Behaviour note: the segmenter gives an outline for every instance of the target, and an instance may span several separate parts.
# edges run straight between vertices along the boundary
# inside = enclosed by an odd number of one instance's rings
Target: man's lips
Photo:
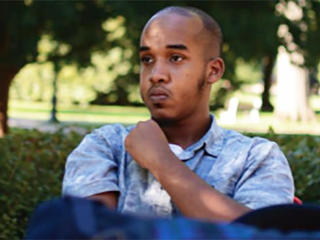
[[[150,89],[148,93],[148,96],[151,101],[155,103],[157,102],[161,102],[166,100],[169,96],[168,90],[167,90],[163,88],[158,87],[154,87]]]

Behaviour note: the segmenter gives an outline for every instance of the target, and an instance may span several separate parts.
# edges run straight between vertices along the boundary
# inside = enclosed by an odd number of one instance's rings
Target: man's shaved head
[[[159,11],[155,14],[153,16],[147,23],[144,28],[144,32],[148,27],[155,19],[164,15],[171,14],[175,14],[180,15],[186,17],[198,17],[201,19],[205,32],[208,43],[212,48],[217,49],[217,52],[219,56],[221,55],[221,51],[222,47],[223,37],[221,29],[218,23],[209,15],[203,11],[199,9],[192,7],[190,7],[170,6]]]
[[[209,114],[209,102],[211,86],[220,79],[224,71],[224,64],[223,59],[219,57],[221,49],[222,35],[219,25],[207,14],[200,10],[194,8],[178,7],[168,7],[156,13],[147,23],[141,35],[139,52],[140,58],[140,91],[143,100],[150,111],[153,118],[160,122],[165,123],[179,121],[186,118],[197,115],[202,117]]]

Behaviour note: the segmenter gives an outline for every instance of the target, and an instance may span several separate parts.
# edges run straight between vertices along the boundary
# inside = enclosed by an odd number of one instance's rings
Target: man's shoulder
[[[258,136],[253,136],[252,134],[248,135],[245,134],[247,133],[241,133],[235,130],[225,129],[223,129],[224,135],[223,133],[224,139],[224,143],[227,145],[231,144],[234,145],[242,146],[245,148],[250,148],[258,146],[262,146],[264,147],[277,145],[276,143],[266,138]]]
[[[213,155],[218,155],[222,154],[223,156],[226,154],[230,157],[229,155],[238,154],[244,155],[248,155],[252,150],[259,149],[264,149],[265,152],[268,149],[272,151],[277,151],[277,144],[265,138],[257,136],[250,136],[244,133],[234,130],[224,128],[213,122],[213,123],[209,131],[208,136],[209,136],[206,141],[207,147],[207,151]]]
[[[93,130],[90,135],[94,135],[101,138],[108,139],[112,138],[113,139],[125,138],[135,125],[131,125],[127,126],[117,123],[113,124],[108,124],[104,125],[99,128]]]
[[[233,130],[225,130],[225,141],[226,143],[224,147],[225,151],[230,152],[235,152],[244,159],[245,159],[248,164],[261,162],[266,161],[271,165],[275,162],[281,162],[287,165],[287,161],[285,156],[281,150],[281,149],[277,143],[266,138],[258,136],[247,136],[243,134]]]
[[[123,149],[125,139],[128,134],[134,126],[133,125],[127,126],[121,124],[115,123],[117,124],[107,124],[95,129],[90,133],[85,136],[82,142],[79,147],[82,148],[103,146],[104,148],[107,147],[114,150],[119,150]]]
[[[71,156],[77,156],[78,159],[80,157],[76,154],[80,154],[81,155],[84,151],[86,154],[90,153],[95,155],[96,154],[111,152],[115,155],[120,156],[123,151],[125,151],[124,145],[124,141],[126,137],[130,131],[134,126],[125,126],[121,124],[107,124],[95,129],[90,133],[86,135],[76,149],[72,152]]]

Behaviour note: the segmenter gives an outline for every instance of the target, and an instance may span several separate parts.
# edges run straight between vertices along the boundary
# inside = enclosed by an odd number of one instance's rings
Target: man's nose
[[[168,72],[168,70],[164,63],[160,63],[155,64],[153,68],[151,73],[150,80],[153,83],[167,83],[169,79]]]

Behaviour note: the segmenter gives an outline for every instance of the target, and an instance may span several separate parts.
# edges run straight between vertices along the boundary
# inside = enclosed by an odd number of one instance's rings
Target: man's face
[[[201,41],[200,32],[202,28],[202,21],[197,17],[187,17],[174,14],[165,14],[167,15],[158,17],[151,22],[142,35],[140,46],[140,58],[141,62],[140,75],[140,90],[142,98],[150,111],[153,118],[160,122],[173,121],[177,121],[191,116],[195,116],[208,107],[208,85],[206,82],[206,64],[204,54],[204,47]]]

